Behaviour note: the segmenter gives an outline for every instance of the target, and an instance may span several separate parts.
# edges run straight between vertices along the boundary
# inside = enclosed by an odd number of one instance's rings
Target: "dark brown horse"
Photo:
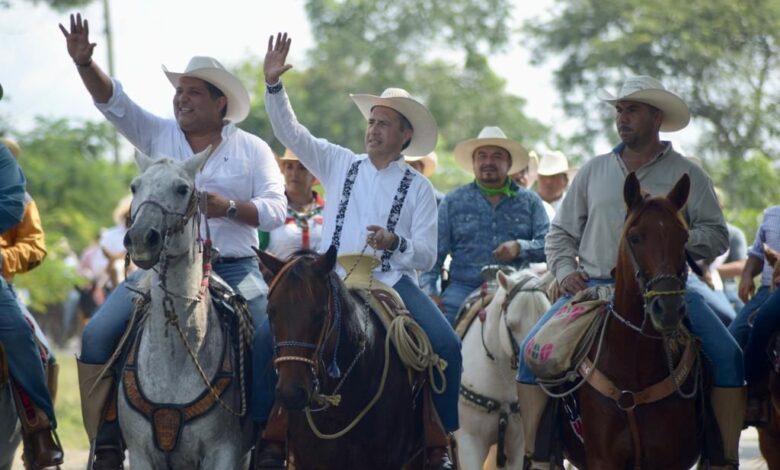
[[[580,468],[607,470],[632,468],[653,469],[688,469],[697,461],[701,446],[697,432],[696,399],[682,397],[697,390],[694,375],[675,370],[676,381],[670,379],[670,362],[679,363],[680,349],[669,345],[684,337],[682,322],[686,315],[684,292],[687,269],[685,246],[688,236],[688,227],[680,213],[686,202],[690,188],[690,178],[685,174],[666,197],[644,198],[638,180],[632,172],[627,178],[624,187],[627,215],[620,242],[616,269],[614,302],[608,317],[603,342],[594,344],[589,357],[595,364],[585,363],[579,372],[589,380],[577,393],[585,445],[572,433],[569,420],[563,412],[563,435],[568,458]],[[649,387],[664,382],[668,393],[651,392]],[[684,355],[696,357],[695,348]]]
[[[269,283],[268,314],[275,341],[275,365],[278,372],[276,398],[289,412],[288,443],[297,469],[401,469],[414,458],[421,443],[415,409],[416,398],[408,379],[406,371],[393,347],[387,348],[384,327],[374,314],[367,310],[365,303],[350,292],[335,272],[336,250],[332,247],[323,255],[298,253],[285,263],[265,253],[260,253],[261,262],[274,277]],[[323,397],[340,395],[340,404]]]

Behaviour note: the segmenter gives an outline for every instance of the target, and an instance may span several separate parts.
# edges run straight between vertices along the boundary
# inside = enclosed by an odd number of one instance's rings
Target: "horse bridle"
[[[158,208],[162,213],[166,217],[170,215],[177,215],[181,218],[166,230],[163,236],[166,237],[173,234],[182,232],[189,221],[194,217],[198,210],[200,199],[200,192],[195,189],[191,194],[184,212],[173,211],[167,208],[159,202],[152,199],[147,199],[140,203],[134,212],[131,206],[130,225],[134,224],[135,217],[143,206],[149,204]]]

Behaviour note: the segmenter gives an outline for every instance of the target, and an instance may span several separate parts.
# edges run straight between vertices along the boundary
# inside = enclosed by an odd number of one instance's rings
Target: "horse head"
[[[275,339],[274,364],[278,373],[276,394],[287,409],[300,410],[308,406],[319,391],[319,374],[323,359],[324,349],[328,348],[334,332],[338,337],[341,319],[342,300],[339,294],[343,285],[334,270],[337,252],[336,247],[331,247],[323,256],[310,252],[300,252],[293,255],[288,262],[284,262],[265,252],[257,252],[268,278],[269,288],[267,313]]]
[[[195,176],[205,163],[211,151],[210,145],[206,150],[197,154],[193,157],[180,162],[165,158],[154,160],[136,151],[136,162],[141,173],[131,182],[131,191],[133,195],[129,228],[124,239],[124,245],[130,257],[136,265],[144,269],[149,269],[157,263],[163,250],[170,257],[176,257],[188,252],[192,247],[197,226],[192,223],[199,206],[199,194],[195,187]],[[190,223],[193,230],[184,230]]]
[[[538,277],[528,270],[522,270],[508,275],[501,271],[496,272],[496,280],[500,288],[493,301],[487,308],[487,321],[499,321],[499,341],[502,351],[516,362],[520,344],[539,318],[550,308],[550,303]]]
[[[630,173],[624,184],[624,197],[627,207],[627,216],[620,242],[616,278],[616,296],[630,292],[641,298],[645,317],[649,317],[654,328],[661,334],[667,334],[678,330],[687,312],[684,297],[687,274],[687,260],[685,245],[688,239],[688,227],[680,212],[686,203],[690,189],[690,177],[684,174],[665,197],[646,197],[642,194],[639,182],[634,173]],[[621,280],[628,283],[621,286]]]

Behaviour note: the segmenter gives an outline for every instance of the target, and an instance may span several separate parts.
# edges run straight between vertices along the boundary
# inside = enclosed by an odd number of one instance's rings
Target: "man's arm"
[[[67,50],[75,65],[86,88],[96,103],[107,103],[113,93],[113,87],[111,79],[104,73],[92,59],[93,51],[97,44],[89,42],[89,25],[86,19],[82,20],[80,13],[76,15],[70,14],[70,28],[66,29],[61,23],[59,27],[66,39]]]
[[[24,212],[25,186],[25,178],[18,164],[8,148],[4,144],[0,143],[0,233],[5,232],[21,222]]]
[[[538,195],[531,193],[532,198],[530,202],[531,208],[531,240],[517,240],[520,248],[519,256],[529,262],[546,262],[545,247],[545,240],[550,228],[550,221]]]
[[[26,272],[38,266],[43,260],[47,254],[41,221],[38,209],[34,201],[30,199],[25,208],[23,219],[13,230],[13,239],[10,244],[2,249],[2,255],[3,261],[2,266],[3,276],[10,280],[14,275]]]
[[[686,247],[695,260],[711,258],[715,258],[724,253],[729,248],[728,233],[723,214],[714,191],[711,181],[705,172],[695,165],[690,168],[690,174],[692,181],[691,190],[686,209],[690,228],[688,241]]]

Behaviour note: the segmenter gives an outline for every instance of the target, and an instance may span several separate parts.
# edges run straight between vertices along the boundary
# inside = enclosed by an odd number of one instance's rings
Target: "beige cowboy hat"
[[[285,149],[285,151],[282,156],[278,158],[278,162],[285,161],[299,161],[298,157],[291,150],[287,149]]]
[[[404,158],[406,162],[410,162],[421,161],[423,168],[422,172],[424,176],[429,177],[435,173],[437,166],[438,158],[436,152],[432,152],[428,154],[423,156],[411,156],[405,155]]]
[[[482,129],[477,138],[469,139],[457,144],[454,150],[454,156],[457,163],[464,169],[469,172],[473,172],[473,154],[478,148],[486,146],[495,146],[503,148],[509,153],[512,161],[508,174],[513,174],[523,169],[529,165],[530,156],[528,152],[519,142],[509,139],[499,127],[487,126]]]
[[[351,97],[367,121],[370,117],[371,111],[375,106],[382,106],[390,108],[403,115],[411,123],[413,130],[413,136],[407,148],[403,150],[403,154],[416,155],[426,155],[435,149],[438,136],[438,128],[434,117],[426,107],[414,98],[405,90],[398,88],[388,88],[379,96],[364,94],[350,94]]]
[[[669,91],[657,79],[642,74],[642,76],[628,77],[616,96],[604,89],[597,90],[597,95],[599,99],[613,105],[619,101],[634,101],[651,105],[661,110],[665,114],[660,129],[664,132],[672,132],[685,128],[690,120],[690,112],[688,107],[682,99]]]
[[[577,169],[569,166],[568,159],[566,155],[562,152],[558,150],[543,152],[538,164],[537,174],[540,176],[550,176],[565,173],[569,179],[572,179],[576,173]]]
[[[174,87],[178,86],[179,79],[183,76],[197,78],[210,83],[223,92],[227,99],[227,107],[225,119],[235,124],[241,122],[248,116],[250,109],[250,98],[246,89],[239,79],[229,72],[214,58],[202,56],[194,56],[190,60],[184,72],[170,72],[163,64],[162,69]]]
[[[14,157],[14,158],[18,160],[21,154],[21,148],[17,142],[10,138],[4,137],[0,138],[0,142],[2,142],[10,151]]]

